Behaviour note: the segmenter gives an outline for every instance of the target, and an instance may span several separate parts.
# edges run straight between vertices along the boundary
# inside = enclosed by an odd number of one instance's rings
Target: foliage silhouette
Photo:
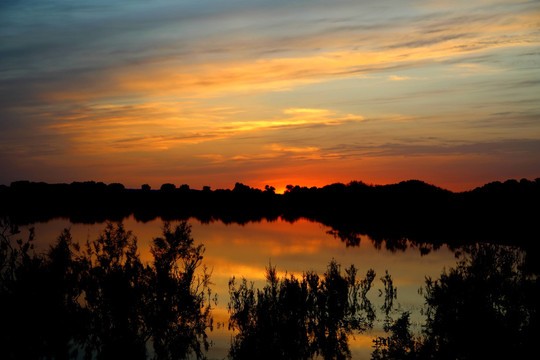
[[[151,250],[154,260],[149,265],[141,262],[135,237],[120,224],[108,223],[98,238],[81,246],[75,243],[67,229],[60,234],[55,244],[43,254],[35,254],[33,231],[26,239],[20,239],[17,227],[7,219],[0,218],[0,355],[3,359],[55,359],[96,358],[170,359],[203,358],[209,346],[207,332],[213,328],[211,309],[217,300],[210,290],[210,276],[203,266],[204,246],[195,244],[189,226],[185,221],[174,227],[164,222],[162,235],[154,239]],[[484,244],[466,247],[458,251],[459,261],[455,267],[444,272],[435,280],[428,278],[424,289],[426,322],[420,335],[411,332],[411,317],[407,311],[392,321],[396,290],[388,272],[381,278],[384,288],[384,330],[389,334],[375,339],[372,359],[431,359],[524,358],[535,351],[535,342],[539,329],[540,292],[537,267],[530,267],[524,251],[497,245]],[[258,358],[265,359],[345,359],[351,356],[348,341],[351,335],[370,329],[375,319],[375,309],[367,297],[376,275],[371,270],[359,281],[354,265],[342,272],[337,262],[331,261],[323,277],[309,271],[300,278],[290,276],[278,277],[275,267],[267,268],[267,285],[260,291],[246,280],[230,282],[230,328],[238,332],[232,340],[229,354],[232,359]]]
[[[210,275],[204,270],[202,276],[198,270],[202,263],[204,247],[195,245],[190,233],[190,226],[184,222],[173,229],[167,222],[163,226],[163,237],[155,238],[152,249],[154,264],[144,266],[139,257],[136,238],[120,224],[108,223],[100,236],[92,242],[88,241],[83,250],[73,243],[69,230],[64,230],[47,254],[37,255],[32,250],[33,235],[26,241],[12,239],[17,233],[17,228],[2,220],[2,231],[0,235],[0,313],[2,320],[0,327],[0,354],[6,359],[68,359],[81,357],[101,359],[120,358],[143,359],[182,359],[194,356],[198,359],[204,358],[204,350],[208,348],[207,331],[212,329],[211,305],[214,301],[209,286]]]
[[[361,332],[371,328],[374,318],[372,306],[366,296],[371,287],[375,274],[372,270],[368,271],[365,279],[357,280],[357,269],[353,265],[342,274],[340,267],[336,262],[331,261],[323,278],[312,272],[305,273],[301,280],[293,276],[278,278],[275,267],[267,267],[267,283],[264,289],[255,291],[252,285],[245,278],[238,284],[234,278],[229,283],[230,300],[229,305],[230,319],[229,328],[239,331],[232,341],[229,355],[233,359],[311,359],[319,356],[325,359],[345,359],[351,356],[348,344],[348,337],[356,331]]]
[[[77,301],[80,291],[77,267],[71,260],[69,246],[70,236],[65,232],[60,235],[55,246],[50,249],[46,256],[37,256],[33,249],[33,230],[27,240],[13,239],[18,233],[18,229],[2,218],[1,222],[2,232],[0,240],[2,250],[0,280],[0,310],[1,314],[0,349],[3,358],[11,359],[28,358],[45,358],[66,359],[77,355],[77,348],[73,342],[80,340],[82,335],[79,326],[82,320]]]
[[[186,222],[182,222],[172,230],[168,222],[163,225],[163,237],[155,238],[151,250],[154,257],[154,271],[151,285],[151,291],[153,298],[149,314],[149,323],[152,330],[152,341],[156,354],[156,359],[185,358],[191,353],[202,359],[209,346],[206,330],[212,329],[211,304],[217,302],[217,297],[213,297],[210,288],[210,275],[204,267],[202,276],[196,276],[196,271],[202,264],[204,249],[203,245],[194,246],[194,241],[191,235],[191,228]]]
[[[492,245],[469,246],[461,255],[456,267],[442,273],[438,280],[426,279],[425,294],[427,319],[421,336],[414,336],[410,330],[409,314],[405,313],[386,329],[392,335],[385,337],[379,337],[375,342],[375,349],[372,356],[373,360],[392,359],[476,359],[485,358],[494,359],[525,358],[536,351],[535,339],[540,331],[539,311],[540,289],[537,279],[537,273],[530,273],[524,266],[523,253],[513,249]]]
[[[387,333],[390,331],[391,335],[386,337],[377,337],[374,341],[374,346],[375,348],[372,354],[372,360],[387,360],[391,359],[398,360],[413,360],[419,358],[418,349],[420,346],[420,342],[410,331],[410,312],[403,312],[396,321],[386,323],[384,328]]]

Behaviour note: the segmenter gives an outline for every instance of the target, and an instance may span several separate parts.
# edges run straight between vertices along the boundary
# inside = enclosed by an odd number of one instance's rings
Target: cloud
[[[345,144],[322,150],[337,152],[357,157],[414,157],[437,156],[466,155],[485,155],[495,157],[508,158],[534,155],[536,158],[540,148],[540,139],[504,139],[497,141],[474,142],[468,141],[445,141],[441,139],[436,139],[430,143],[420,143],[417,139],[391,143],[379,144]]]
[[[431,151],[445,154],[479,151],[507,156],[488,144],[504,138],[521,139],[538,135],[537,74],[538,21],[539,10],[536,2],[471,1],[443,5],[420,1],[405,7],[401,1],[357,2],[273,1],[271,6],[263,1],[191,1],[113,2],[100,0],[68,7],[57,1],[31,1],[23,6],[15,1],[0,5],[0,70],[0,151],[4,158],[18,159],[17,174],[25,168],[89,163],[108,174],[122,164],[132,162],[131,172],[159,172],[158,165],[206,175],[224,164],[237,164],[240,172],[248,165],[260,171],[255,163],[315,162],[369,156],[423,156]],[[411,143],[394,137],[419,138],[433,131],[442,139],[462,139],[464,143]],[[397,86],[393,81],[417,80],[413,86]],[[486,116],[505,110],[514,115]],[[13,170],[15,161],[5,162]]]
[[[21,15],[22,11],[10,17],[23,16],[22,25],[5,16],[15,33],[1,46],[3,79],[15,81],[0,87],[4,99],[2,105],[11,106],[16,102],[55,102],[114,97],[132,98],[165,96],[202,97],[222,96],[229,92],[278,91],[349,76],[355,73],[369,73],[404,67],[422,67],[427,62],[436,62],[481,51],[539,44],[535,33],[538,10],[530,6],[475,7],[474,3],[468,16],[451,9],[424,10],[416,8],[402,15],[404,9],[388,7],[386,15],[368,16],[369,5],[340,2],[333,8],[317,5],[279,6],[273,9],[252,4],[243,12],[236,13],[241,3],[233,7],[214,2],[211,10],[203,10],[201,5],[190,4],[180,5],[164,2],[142,6],[127,6],[123,12],[121,7],[107,4],[71,8],[80,21],[67,20],[58,28],[53,20],[70,12],[60,7],[41,8],[42,14]],[[467,24],[467,34],[463,33],[463,24]],[[39,40],[29,36],[38,33]],[[324,16],[319,15],[322,7],[325,11]],[[44,20],[35,24],[37,18]]]
[[[303,147],[295,147],[289,146],[287,147],[276,144],[273,144],[268,147],[273,151],[287,153],[312,153],[316,152],[320,150],[318,147],[311,146]]]
[[[399,81],[410,80],[411,78],[412,77],[404,76],[391,75],[387,78],[391,81]]]
[[[245,134],[284,130],[292,130],[314,126],[332,126],[365,120],[363,116],[352,114],[345,114],[325,109],[291,108],[283,110],[281,115],[259,120],[252,120],[250,114],[232,107],[208,107],[198,102],[165,102],[134,104],[99,104],[77,108],[62,112],[49,114],[52,120],[42,127],[42,131],[63,138],[71,152],[85,155],[123,152],[160,151],[182,146],[193,145],[235,137]],[[238,121],[241,116],[250,116],[244,120]]]
[[[301,114],[306,115],[325,116],[329,114],[329,110],[325,109],[318,109],[298,108],[291,108],[283,110],[283,113],[290,115],[294,115]]]

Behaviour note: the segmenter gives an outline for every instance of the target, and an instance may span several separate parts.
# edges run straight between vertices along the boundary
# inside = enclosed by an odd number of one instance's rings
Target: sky
[[[282,190],[287,184],[313,186],[356,180],[378,185],[416,178],[454,191],[468,190],[491,181],[540,177],[540,1],[330,0],[234,0],[70,1],[4,0],[0,5],[0,185],[19,180],[54,182],[88,181],[118,182],[135,189],[146,183],[157,189],[162,183],[188,184],[193,188],[233,188],[236,181],[261,189],[267,184]]]

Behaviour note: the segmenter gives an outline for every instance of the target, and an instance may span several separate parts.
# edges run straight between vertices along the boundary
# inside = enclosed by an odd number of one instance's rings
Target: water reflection
[[[422,334],[414,334],[410,329],[410,317],[408,312],[402,312],[397,320],[390,323],[384,328],[389,335],[378,338],[375,342],[376,346],[372,360],[395,359],[516,359],[527,358],[536,351],[535,339],[540,331],[539,311],[540,303],[540,291],[536,274],[528,272],[523,257],[523,253],[515,249],[492,245],[484,244],[467,247],[455,267],[443,272],[438,279],[426,278],[425,293],[427,319]]]
[[[409,247],[406,251],[394,253],[374,248],[369,238],[364,236],[359,246],[347,248],[327,234],[328,228],[317,223],[306,220],[301,220],[294,223],[282,220],[272,222],[266,221],[251,223],[242,226],[234,224],[228,225],[218,221],[208,224],[191,221],[193,234],[197,244],[205,244],[204,263],[212,272],[211,280],[213,292],[219,294],[219,301],[212,311],[215,325],[227,324],[230,315],[227,310],[228,294],[228,283],[231,277],[245,277],[254,282],[256,288],[263,288],[265,284],[266,267],[270,261],[277,266],[278,275],[283,277],[285,271],[300,278],[304,272],[311,271],[320,274],[325,273],[329,261],[333,258],[339,263],[346,265],[354,264],[360,273],[366,273],[371,267],[379,274],[383,274],[386,269],[393,275],[394,283],[399,287],[400,301],[404,306],[418,310],[422,303],[422,299],[416,291],[422,285],[425,275],[437,275],[443,267],[454,264],[454,253],[445,248],[422,257],[417,250]],[[86,241],[93,241],[102,231],[105,224],[73,224],[64,219],[58,219],[43,223],[34,224],[36,235],[35,245],[38,253],[47,251],[63,228],[69,227],[73,238],[82,244]],[[129,218],[124,221],[125,228],[133,230],[138,238],[139,257],[143,265],[152,264],[153,258],[151,251],[153,244],[153,238],[161,232],[162,220],[144,223],[138,222],[133,218]],[[207,355],[212,359],[222,359],[229,351],[231,333],[226,326],[214,326],[214,330],[209,334],[209,341],[212,345]],[[350,340],[350,349],[354,359],[368,359],[371,351],[371,340],[381,326],[376,321],[373,331],[369,331]],[[377,288],[372,293],[373,301],[377,301]],[[180,225],[182,221],[174,221],[170,225]]]
[[[307,272],[299,279],[293,276],[278,278],[275,266],[267,269],[267,282],[262,290],[256,289],[244,279],[238,285],[234,277],[229,284],[230,300],[229,304],[230,320],[230,327],[238,332],[233,339],[229,354],[232,359],[311,359],[317,356],[327,359],[350,358],[349,337],[353,332],[360,333],[372,327],[375,316],[372,304],[367,296],[376,274],[373,270],[369,270],[364,279],[357,279],[357,270],[353,265],[342,273],[339,265],[333,260],[322,277],[313,272]]]
[[[1,358],[16,359],[36,359],[47,358],[62,359],[77,358],[80,352],[87,358],[106,359],[145,359],[150,356],[156,359],[186,358],[191,355],[202,359],[209,346],[207,332],[212,329],[211,305],[212,297],[209,287],[209,275],[196,273],[201,264],[203,247],[194,245],[189,226],[184,222],[173,229],[166,223],[163,228],[163,236],[154,239],[151,251],[154,258],[153,265],[143,265],[139,256],[136,238],[120,224],[108,223],[98,238],[82,247],[73,242],[69,230],[64,230],[46,254],[38,255],[33,252],[33,237],[12,241],[17,229],[5,223],[1,238],[0,274],[1,278],[0,307],[2,321],[0,343]]]
[[[538,331],[538,286],[532,268],[524,266],[523,252],[496,246],[469,247],[462,251],[457,266],[452,252],[442,249],[421,257],[417,251],[385,252],[362,240],[357,247],[347,248],[327,235],[328,229],[307,221],[291,224],[283,221],[237,226],[192,224],[197,242],[192,239],[190,226],[186,222],[142,224],[128,221],[125,226],[120,223],[101,225],[97,236],[87,228],[73,227],[45,246],[39,240],[46,224],[37,227],[37,240],[8,235],[14,230],[5,225],[2,232],[0,297],[1,325],[0,348],[5,358],[51,358],[66,359],[88,354],[96,358],[153,358],[222,357],[243,358],[246,353],[260,353],[263,358],[369,358],[373,347],[360,332],[377,339],[374,358],[444,358],[447,352],[455,358],[484,357],[467,351],[477,345],[482,349],[496,343],[500,351],[491,355],[517,353],[527,346]],[[381,297],[378,303],[378,277],[369,272],[370,267],[380,274],[390,273],[382,278]],[[289,273],[264,268],[269,261]],[[417,312],[425,300],[426,321]],[[347,273],[340,270],[340,264],[355,264]],[[397,286],[399,307],[392,306]],[[205,264],[213,270],[211,278],[203,270]],[[417,296],[418,287],[424,287],[424,298]],[[415,324],[425,325],[426,333],[421,333]],[[368,274],[363,280],[356,277],[356,272]],[[437,280],[423,283],[426,274]],[[474,339],[465,341],[463,334],[474,335]],[[232,334],[224,326],[228,323],[236,332]],[[441,274],[441,270],[451,264],[453,268]],[[88,239],[77,247],[75,240]],[[228,284],[233,276],[241,280]],[[214,292],[222,296],[217,304]]]

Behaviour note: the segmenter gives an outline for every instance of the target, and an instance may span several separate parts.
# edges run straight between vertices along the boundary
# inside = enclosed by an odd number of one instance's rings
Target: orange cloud
[[[166,150],[176,146],[186,146],[228,138],[240,133],[281,129],[321,124],[326,125],[337,125],[347,122],[364,120],[362,116],[351,114],[343,114],[324,109],[287,109],[282,112],[286,115],[281,115],[270,119],[237,121],[234,120],[243,112],[230,107],[205,108],[193,102],[168,103],[162,102],[134,105],[97,105],[79,108],[68,113],[55,116],[52,124],[46,126],[47,130],[66,136],[72,141],[72,151],[88,154],[113,153],[131,151],[153,151]],[[302,149],[297,147],[279,148],[274,145],[272,151],[301,152],[317,151],[313,146]],[[197,155],[215,161],[225,160],[224,156],[210,153],[204,153]],[[234,156],[233,160],[244,160],[254,156],[261,158],[261,154],[246,156]],[[272,154],[263,154],[262,157],[273,156]]]
[[[330,30],[326,36],[318,34],[295,44],[295,51],[284,56],[262,57],[258,54],[245,54],[244,44],[235,44],[233,40],[228,53],[239,54],[237,58],[228,59],[213,57],[202,60],[198,57],[189,62],[177,56],[166,57],[158,53],[133,65],[112,68],[104,74],[103,82],[87,88],[48,89],[42,96],[49,101],[70,101],[92,98],[106,98],[111,96],[157,98],[165,97],[198,98],[211,98],[234,92],[250,93],[265,91],[287,91],[299,86],[403,67],[412,68],[484,51],[522,46],[537,46],[539,41],[535,31],[540,11],[528,13],[486,15],[471,15],[465,19],[441,15],[423,19],[413,25],[407,24],[397,25],[389,31],[378,29],[371,30],[368,36],[359,37],[358,32]],[[278,46],[272,40],[268,40],[267,47]],[[463,31],[463,21],[467,21],[467,31]],[[330,42],[329,37],[339,39]],[[259,46],[264,48],[264,40]],[[313,48],[321,49],[313,52]]]

